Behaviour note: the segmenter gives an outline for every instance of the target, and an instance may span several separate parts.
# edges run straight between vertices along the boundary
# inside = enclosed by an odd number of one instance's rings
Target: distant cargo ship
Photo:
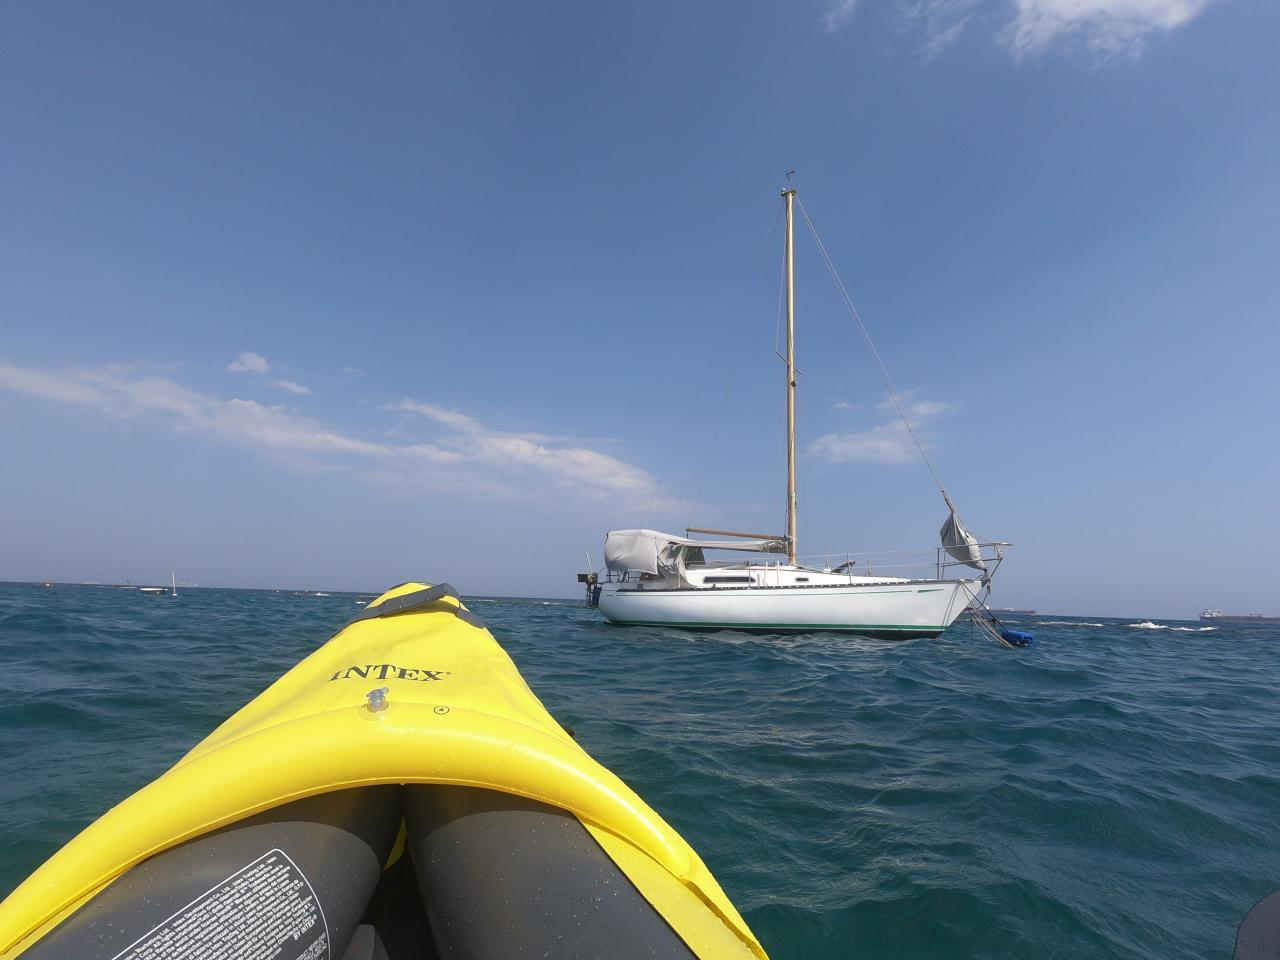
[[[1198,619],[1202,622],[1220,624],[1220,623],[1239,624],[1280,624],[1280,617],[1266,616],[1259,614],[1228,614],[1216,609],[1209,609],[1201,612]]]
[[[987,607],[986,610],[992,614],[997,615],[1016,615],[1031,616],[1036,614],[1036,610],[1031,609]],[[975,605],[971,604],[969,609],[973,610]]]

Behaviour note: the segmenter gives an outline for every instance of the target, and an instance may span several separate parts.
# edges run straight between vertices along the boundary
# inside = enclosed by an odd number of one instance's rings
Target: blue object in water
[[[1032,634],[1028,632],[1011,630],[1006,628],[1001,628],[1000,633],[1001,638],[1009,645],[1015,647],[1024,647],[1031,646],[1034,642],[1034,638]]]

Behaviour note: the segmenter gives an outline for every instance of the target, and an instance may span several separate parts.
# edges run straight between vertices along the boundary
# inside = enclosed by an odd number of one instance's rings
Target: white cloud
[[[62,373],[38,371],[45,381],[62,381],[70,390],[62,399],[72,403],[87,403],[74,395],[77,388],[93,389],[96,399],[88,404],[117,419],[152,417],[163,419],[176,432],[206,435],[278,456],[292,454],[378,457],[394,456],[394,448],[342,434],[317,421],[285,409],[236,398],[224,400],[187,387],[166,378],[154,376],[130,377],[107,371],[80,368]],[[0,368],[0,386],[28,393],[21,378],[5,375],[11,368]]]
[[[376,441],[343,431],[291,409],[239,398],[223,399],[188,387],[169,378],[106,368],[72,368],[58,371],[19,367],[0,363],[0,387],[34,397],[91,409],[118,419],[148,418],[163,423],[175,432],[203,436],[257,452],[295,470],[345,470],[377,484],[411,492],[444,491],[462,495],[525,499],[568,488],[593,497],[614,497],[622,505],[642,503],[653,494],[654,480],[646,471],[580,444],[537,434],[513,434],[490,430],[477,419],[455,410],[406,399],[387,408],[425,417],[441,428],[441,435],[428,442],[406,440]]]
[[[939,55],[942,51],[959,37],[971,17],[966,15],[944,25],[933,22],[926,23],[926,38],[921,47],[921,54],[926,61]]]
[[[818,438],[809,445],[809,454],[836,462],[857,461],[895,464],[912,461],[916,454],[908,433],[900,422],[877,425],[866,431],[828,434]]]
[[[270,383],[274,386],[296,395],[302,396],[311,395],[312,391],[307,387],[292,381],[281,379],[273,379]]]
[[[237,373],[246,373],[267,374],[271,369],[271,364],[262,356],[253,352],[241,352],[236,359],[227,365],[226,370]],[[310,388],[291,380],[280,378],[274,378],[268,381],[271,386],[299,396],[310,396],[312,392]]]
[[[877,410],[886,420],[865,430],[830,433],[819,437],[810,444],[808,450],[809,455],[837,462],[857,461],[890,464],[913,462],[919,455],[911,436],[891,400],[887,399],[877,404]],[[916,398],[917,391],[908,391],[900,397],[903,408],[918,434],[949,409],[945,403]]]
[[[998,22],[997,36],[1017,59],[1040,54],[1055,46],[1082,43],[1094,56],[1105,58],[1121,54],[1138,57],[1151,33],[1172,31],[1197,17],[1215,0],[897,0],[898,10],[910,28],[924,33],[920,51],[926,59],[936,55],[958,38],[972,19],[986,11],[981,20]],[[819,20],[828,31],[838,30],[851,22],[857,0],[828,0]]]
[[[907,29],[924,34],[918,52],[925,61],[934,58],[958,38],[985,0],[898,0],[897,6],[906,23]]]
[[[906,390],[898,397],[908,418],[915,422],[921,422],[938,416],[948,411],[950,407],[946,403],[922,399],[915,399],[919,389]],[[896,406],[891,399],[884,399],[877,404],[877,410],[884,415],[897,414]]]
[[[850,411],[853,407],[846,401],[840,400],[842,401],[836,401],[833,405],[834,409],[841,411]]]
[[[38,398],[106,408],[111,397],[89,384],[67,376],[53,374],[45,371],[0,364],[0,385],[14,391]]]
[[[270,365],[264,357],[254,352],[241,352],[236,359],[227,365],[227,371],[239,373],[250,372],[264,374],[269,371]]]
[[[842,27],[852,19],[856,10],[857,0],[831,0],[821,18],[827,31],[833,31]]]
[[[442,424],[464,432],[476,432],[484,429],[475,419],[457,411],[407,399],[404,399],[395,403],[383,405],[382,409],[396,411],[415,413]]]
[[[511,433],[491,430],[475,418],[454,410],[405,398],[397,403],[385,405],[384,409],[414,413],[456,432],[439,440],[442,445],[459,449],[467,457],[507,471],[517,468],[547,477],[562,485],[581,487],[594,492],[639,497],[651,494],[654,488],[653,478],[646,472],[615,457],[578,445],[573,440],[534,433]]]
[[[1106,56],[1124,53],[1135,56],[1140,53],[1148,35],[1156,31],[1169,31],[1190,22],[1209,5],[1210,0],[1015,0],[1016,17],[1004,32],[1003,39],[1017,57],[1038,54],[1055,42],[1081,38],[1093,53]]]

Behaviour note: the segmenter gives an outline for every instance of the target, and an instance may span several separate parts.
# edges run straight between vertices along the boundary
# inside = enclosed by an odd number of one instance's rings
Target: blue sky
[[[1280,186],[1280,6],[1245,0],[816,0],[812,3],[344,5],[6,4],[0,12],[0,264],[1,579],[179,580],[215,585],[374,589],[409,578],[448,579],[470,594],[577,595],[573,577],[610,527],[699,525],[778,531],[783,526],[782,367],[775,356],[780,250],[778,189],[789,169],[970,527],[1017,544],[999,578],[994,603],[1073,613],[1190,618],[1202,607],[1280,613],[1272,576],[1276,521]],[[906,453],[880,383],[805,234],[798,245],[802,554],[932,546],[945,511],[925,467]]]

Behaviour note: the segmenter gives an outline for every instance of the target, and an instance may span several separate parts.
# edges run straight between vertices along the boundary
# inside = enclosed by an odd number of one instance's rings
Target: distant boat
[[[146,587],[140,587],[136,589],[140,592],[152,595],[160,595],[167,592],[163,587],[150,586]]]
[[[1280,617],[1272,616],[1265,616],[1261,614],[1230,614],[1214,609],[1203,610],[1199,615],[1199,620],[1204,623],[1219,624],[1223,623],[1244,625],[1257,624],[1280,624]]]

